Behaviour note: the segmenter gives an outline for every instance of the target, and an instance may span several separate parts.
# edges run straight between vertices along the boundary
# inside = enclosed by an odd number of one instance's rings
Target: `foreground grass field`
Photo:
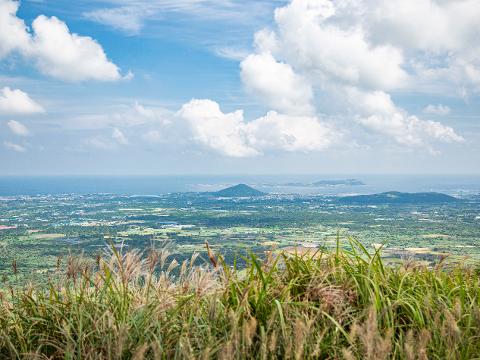
[[[308,359],[480,359],[480,268],[447,265],[441,262],[432,269],[409,261],[394,267],[384,265],[378,253],[370,254],[361,244],[351,241],[349,249],[303,255],[270,253],[262,260],[252,255],[245,270],[239,270],[226,266],[220,257],[209,251],[210,262],[199,267],[196,256],[181,265],[168,260],[168,251],[151,251],[146,258],[135,252],[123,254],[113,250],[111,257],[100,258],[94,263],[81,258],[70,258],[59,270],[65,268],[65,275],[52,280],[49,288],[38,288],[34,285],[21,290],[11,288],[0,294],[0,358],[65,359],[211,359]]]

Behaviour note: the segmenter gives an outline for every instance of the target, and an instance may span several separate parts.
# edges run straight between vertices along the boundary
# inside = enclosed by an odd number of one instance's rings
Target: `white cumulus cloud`
[[[3,87],[5,88],[0,89],[0,115],[19,114],[28,114],[43,113],[45,110],[40,105],[30,98],[28,94],[18,89],[12,89],[8,87]]]
[[[353,106],[355,106],[359,114],[357,118],[359,122],[366,127],[379,133],[391,137],[401,145],[417,147],[425,147],[431,150],[431,143],[437,141],[451,143],[455,142],[460,143],[464,141],[463,137],[457,134],[453,128],[444,125],[438,122],[420,119],[416,116],[410,115],[404,110],[396,106],[391,99],[389,95],[381,91],[369,92],[362,92],[354,89],[350,89],[348,96]]]
[[[34,33],[32,40],[32,45],[24,52],[33,58],[41,72],[50,76],[70,81],[93,80],[107,81],[118,80],[121,78],[118,67],[107,59],[107,57],[101,46],[92,38],[70,33],[66,24],[55,17],[48,17],[41,15],[35,19],[32,25]]]
[[[244,120],[243,111],[239,110],[229,113],[223,113],[216,102],[209,100],[193,100],[183,106],[177,114],[178,117],[186,121],[194,139],[199,143],[224,155],[235,157],[245,157],[254,156],[273,151],[299,151],[303,152],[322,151],[336,143],[341,134],[331,126],[324,123],[315,117],[286,115],[271,111],[265,116],[248,122]]]
[[[23,20],[16,16],[19,3],[12,0],[0,0],[0,49],[0,58],[4,57],[15,51],[32,60],[40,71],[44,74],[67,81],[80,81],[87,80],[112,81],[132,77],[130,73],[123,78],[118,67],[108,59],[101,45],[90,37],[71,33],[67,25],[56,17],[39,16],[32,22],[32,32],[27,28]]]
[[[480,2],[473,0],[448,0],[444,1],[432,0],[369,0],[363,6],[364,11],[363,22],[368,29],[373,43],[389,43],[410,55],[410,62],[413,66],[413,75],[419,83],[438,83],[457,88],[460,95],[463,91],[479,93],[480,89],[480,59],[478,55],[480,48],[480,39],[478,35],[478,25],[480,17]]]
[[[19,136],[28,136],[30,133],[29,129],[23,124],[19,122],[14,120],[11,120],[7,122],[7,125],[11,132]]]
[[[400,144],[408,146],[426,146],[426,139],[428,142],[432,139],[447,142],[463,142],[464,138],[455,133],[453,129],[438,122],[421,120],[414,116],[409,116],[400,112],[398,112],[388,116],[372,115],[366,118],[359,119],[359,122],[365,126],[381,134],[387,135],[393,138]]]
[[[0,60],[14,50],[22,49],[28,47],[29,43],[29,38],[25,23],[20,19],[16,17],[16,15],[20,2],[8,0],[0,0]]]
[[[341,14],[342,7],[329,0],[293,0],[290,4],[275,11],[275,18],[277,29],[275,46],[273,50],[275,55],[289,63],[295,68],[304,72],[311,78],[321,83],[328,81],[338,82],[370,89],[381,89],[386,90],[404,86],[408,77],[403,67],[404,57],[401,50],[386,43],[382,44],[374,44],[369,41],[368,33],[362,26],[353,24],[348,26],[336,22]]]
[[[265,116],[247,123],[248,132],[252,135],[250,139],[252,146],[262,151],[269,150],[282,150],[292,152],[306,152],[323,151],[338,142],[342,135],[339,131],[328,125],[322,122],[317,117],[301,116],[295,116],[280,114],[272,110]]]
[[[250,54],[241,64],[241,76],[243,81],[249,90],[263,99],[273,109],[288,113],[299,114],[311,113],[313,109],[310,103],[312,99],[313,95],[312,89],[309,83],[301,76],[295,73],[291,66],[285,63],[277,62],[270,53]]]
[[[209,100],[198,100],[194,99],[188,103],[183,105],[177,115],[188,123],[193,135],[194,139],[200,143],[225,155],[235,157],[245,157],[258,155],[259,153],[256,149],[249,145],[248,136],[243,117],[243,111],[239,110],[231,113],[223,113],[216,102]]]

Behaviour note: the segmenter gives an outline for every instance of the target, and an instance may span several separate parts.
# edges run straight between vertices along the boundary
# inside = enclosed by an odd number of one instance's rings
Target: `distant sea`
[[[0,177],[0,196],[38,195],[79,194],[96,194],[101,193],[131,195],[158,195],[176,192],[191,192],[214,191],[240,183],[245,183],[265,192],[332,195],[368,194],[389,191],[417,192],[430,191],[440,192],[452,195],[463,196],[474,194],[480,194],[480,176],[400,175],[289,175],[236,176],[90,176],[26,177],[10,176]],[[313,187],[309,186],[284,186],[289,183],[297,183],[310,184],[318,180],[355,179],[362,181],[366,185],[358,186],[345,185]]]

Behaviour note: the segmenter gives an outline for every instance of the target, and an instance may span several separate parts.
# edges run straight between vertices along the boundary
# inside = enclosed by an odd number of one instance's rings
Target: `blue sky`
[[[0,0],[0,175],[159,174],[388,173],[480,173],[480,124],[479,120],[480,60],[480,2],[472,0],[357,0],[230,1],[194,0],[21,1]]]

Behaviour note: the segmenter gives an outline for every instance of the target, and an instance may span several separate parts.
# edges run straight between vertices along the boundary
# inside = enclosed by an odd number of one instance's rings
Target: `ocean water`
[[[480,194],[480,176],[399,175],[279,175],[245,176],[241,175],[217,176],[98,176],[18,177],[14,176],[0,177],[0,196],[37,195],[82,194],[108,193],[113,194],[136,195],[157,195],[176,192],[190,192],[213,191],[240,183],[245,183],[265,192],[334,195],[367,194],[389,191],[415,192],[432,191],[461,196]],[[288,183],[303,183],[308,184],[321,180],[331,180],[333,179],[358,179],[366,184],[362,186],[351,186],[347,185],[314,187],[308,186],[284,186]]]

